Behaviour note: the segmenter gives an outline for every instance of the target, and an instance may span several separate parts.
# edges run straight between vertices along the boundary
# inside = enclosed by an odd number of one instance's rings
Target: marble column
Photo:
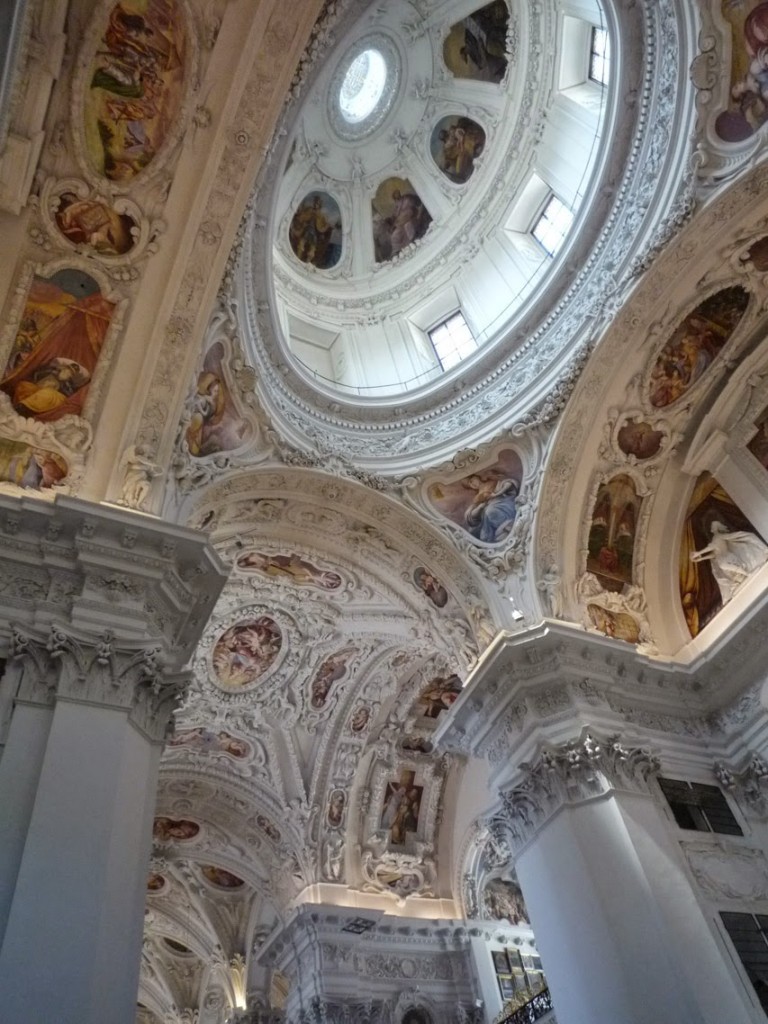
[[[145,892],[159,757],[173,707],[186,682],[185,667],[227,574],[203,536],[141,515],[70,499],[47,502],[1,498],[0,503],[0,635],[7,666],[0,688],[3,745],[0,772],[0,982],[3,1024],[50,1020],[62,1024],[133,1024],[135,1013]]]

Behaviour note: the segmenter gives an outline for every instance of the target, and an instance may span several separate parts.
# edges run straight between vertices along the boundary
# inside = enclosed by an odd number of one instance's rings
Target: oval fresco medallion
[[[165,889],[167,884],[165,878],[161,873],[151,872],[148,877],[147,882],[147,892],[151,895],[157,895]]]
[[[680,323],[660,353],[651,372],[649,394],[651,404],[658,408],[666,407],[682,398],[702,376],[728,341],[747,309],[749,293],[737,286],[724,289],[704,301]]]
[[[362,733],[367,727],[370,720],[371,711],[369,706],[361,705],[355,708],[350,720],[350,730],[355,733]]]
[[[282,646],[282,634],[276,622],[267,615],[237,623],[225,631],[218,639],[213,650],[213,667],[219,682],[224,688],[235,689],[247,686],[261,678],[274,662]]]
[[[416,568],[413,574],[413,579],[415,584],[436,607],[442,608],[446,605],[448,598],[447,590],[436,576],[423,566]]]
[[[278,843],[280,842],[282,837],[280,832],[265,815],[257,814],[256,817],[256,824],[273,842]]]
[[[115,182],[129,182],[141,173],[160,153],[178,125],[183,96],[188,39],[181,4],[176,0],[121,0],[111,8],[105,29],[95,48],[86,79],[83,111],[85,147],[90,163],[98,173]]]
[[[262,573],[266,577],[284,579],[298,586],[311,587],[322,590],[336,590],[342,585],[342,578],[336,571],[320,569],[294,552],[287,554],[268,554],[256,551],[252,551],[240,555],[237,560],[237,567],[245,571]]]
[[[327,812],[327,819],[328,823],[331,828],[338,828],[342,824],[346,799],[346,793],[340,789],[336,789],[331,792],[329,798]]]
[[[244,880],[235,875],[227,870],[214,865],[203,865],[200,870],[206,881],[217,888],[229,890],[235,890],[244,886]]]
[[[342,250],[342,220],[340,208],[336,200],[326,192],[314,191],[307,194],[294,212],[289,228],[289,240],[294,254],[302,263],[308,263],[321,270],[332,268],[340,261]]]
[[[522,483],[523,470],[520,458],[514,450],[508,449],[500,452],[494,464],[481,470],[477,470],[456,481],[431,483],[427,492],[430,502],[447,520],[460,527],[476,540],[486,543],[498,543],[506,538],[512,529],[517,511],[517,499]]]
[[[225,376],[224,367],[226,356],[224,346],[217,341],[207,352],[198,378],[189,420],[185,433],[185,438],[189,453],[196,458],[201,458],[237,448],[250,438],[251,425],[239,415]]]
[[[430,151],[435,164],[449,180],[457,184],[462,184],[468,181],[474,170],[475,160],[482,154],[486,141],[485,131],[476,121],[464,116],[448,116],[441,119],[434,128],[430,142]]]

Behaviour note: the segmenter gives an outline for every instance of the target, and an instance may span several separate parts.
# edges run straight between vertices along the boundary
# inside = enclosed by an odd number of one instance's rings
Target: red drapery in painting
[[[55,420],[67,414],[81,415],[92,376],[97,364],[115,305],[97,293],[78,299],[59,291],[59,301],[67,308],[40,331],[40,341],[22,362],[4,376],[0,386],[11,398],[18,412],[43,421]],[[72,360],[88,371],[89,379],[70,396],[61,395],[55,406],[47,409],[25,408],[24,397],[32,388],[36,373],[54,362],[58,357]],[[34,284],[27,303],[33,306],[36,300]]]

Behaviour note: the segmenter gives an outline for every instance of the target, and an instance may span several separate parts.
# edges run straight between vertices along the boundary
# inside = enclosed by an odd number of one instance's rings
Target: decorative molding
[[[753,753],[745,767],[740,770],[731,769],[723,762],[719,761],[714,764],[714,773],[722,788],[733,793],[739,803],[760,817],[768,816],[768,764],[758,753]]]

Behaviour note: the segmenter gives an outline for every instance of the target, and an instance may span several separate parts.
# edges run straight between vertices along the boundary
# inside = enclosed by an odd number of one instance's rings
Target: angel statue
[[[721,522],[716,520],[711,523],[711,542],[705,547],[690,554],[692,562],[710,561],[713,575],[719,587],[723,603],[727,603],[741,584],[768,560],[768,546],[756,535],[747,531],[738,531],[728,532],[727,527]]]

